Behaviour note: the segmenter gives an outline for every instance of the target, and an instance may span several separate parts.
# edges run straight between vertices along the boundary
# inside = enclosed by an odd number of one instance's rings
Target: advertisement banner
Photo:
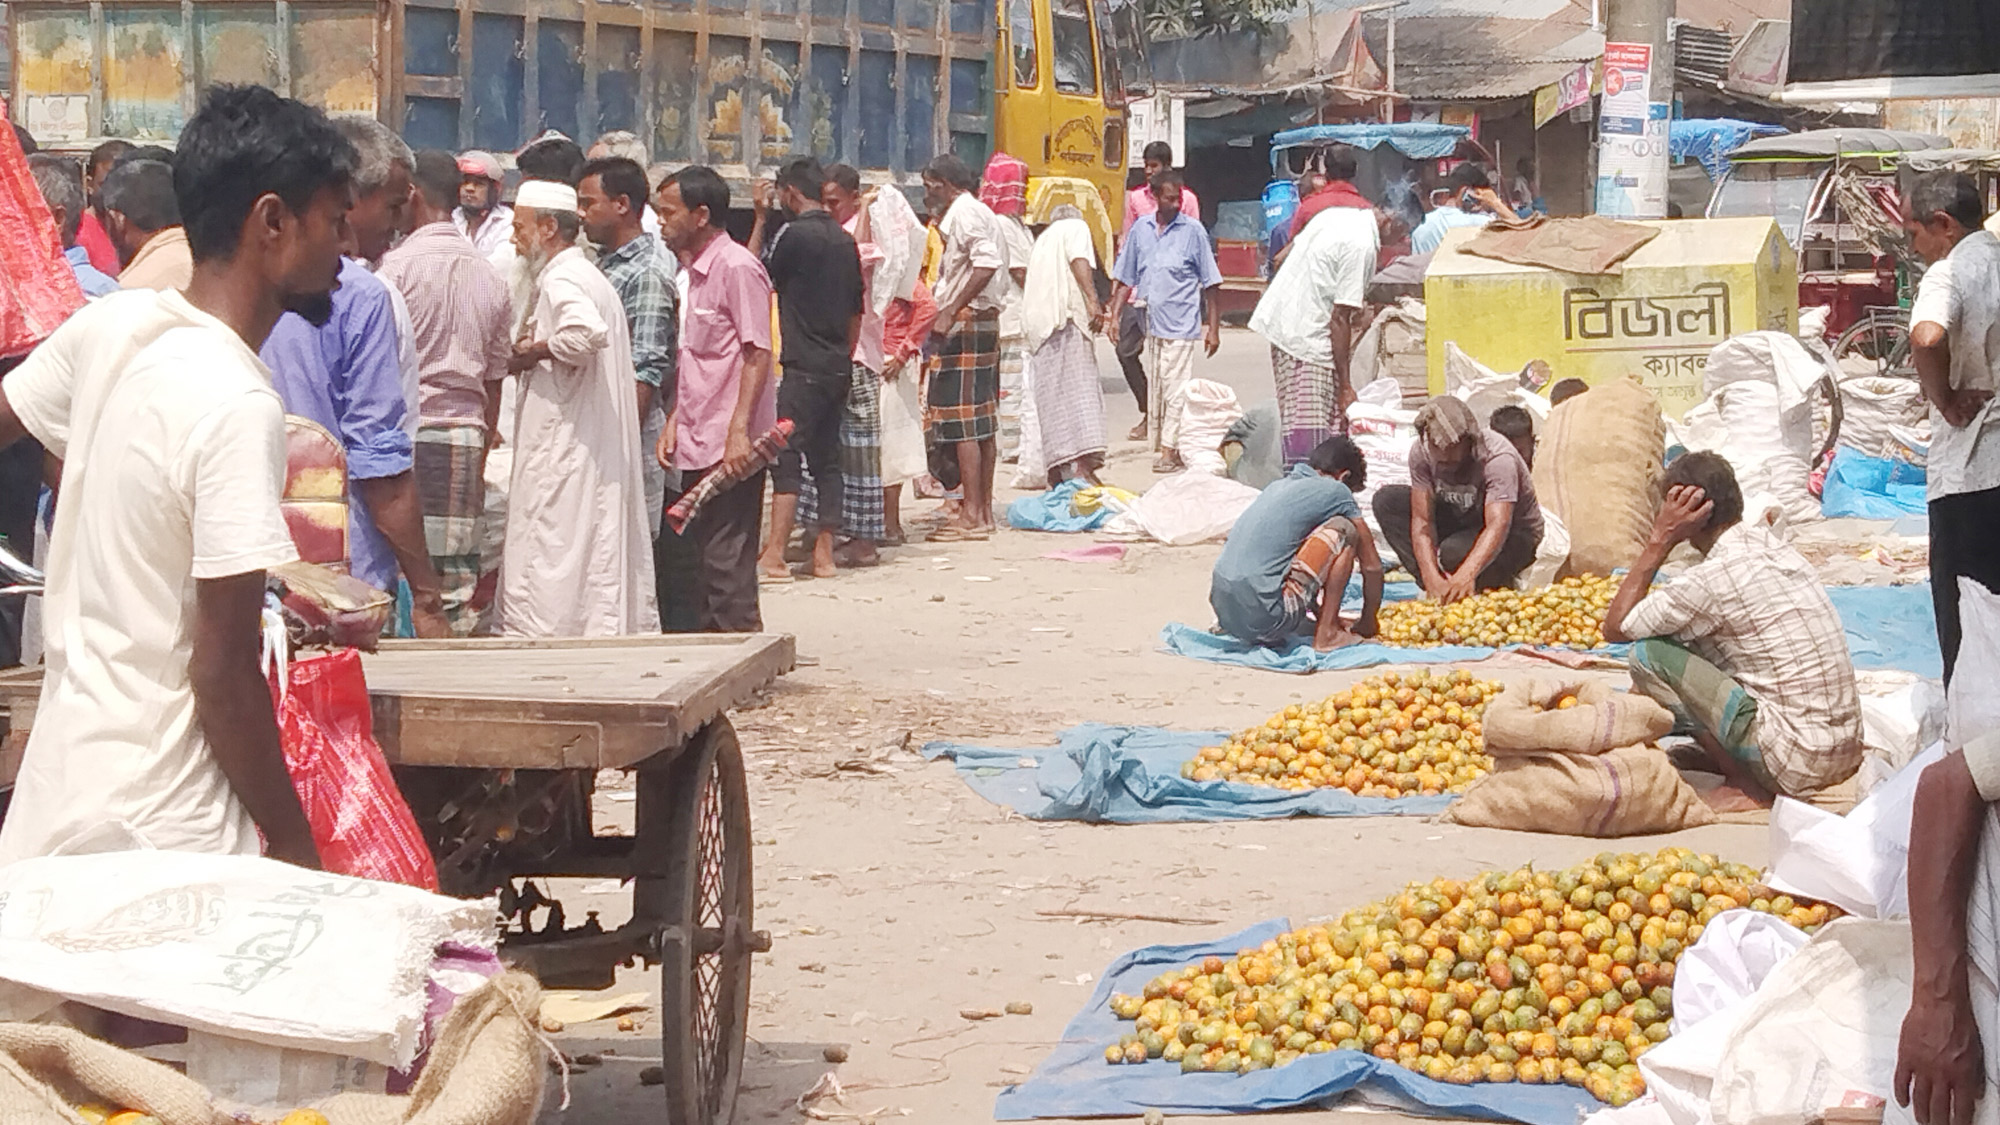
[[[1607,43],[1603,59],[1604,73],[1600,133],[1639,137],[1646,132],[1650,104],[1650,71],[1652,48],[1651,44]]]
[[[1657,219],[1666,217],[1669,171],[1669,132],[1670,104],[1653,102],[1649,107],[1643,130],[1639,135],[1615,134],[1608,129],[1602,130],[1598,152],[1599,167],[1595,212],[1606,217],[1633,219]]]
[[[1592,92],[1593,65],[1586,61],[1556,82],[1536,91],[1534,102],[1534,127],[1540,128],[1559,115],[1587,102]]]

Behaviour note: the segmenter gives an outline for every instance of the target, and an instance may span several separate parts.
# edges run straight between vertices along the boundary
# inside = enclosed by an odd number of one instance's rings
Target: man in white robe
[[[500,633],[513,636],[602,636],[655,632],[659,629],[644,492],[633,366],[622,303],[608,280],[576,245],[581,223],[575,189],[549,181],[524,182],[514,206],[515,244],[535,278],[533,305],[510,366],[518,381],[512,440],[514,456],[498,602]]]

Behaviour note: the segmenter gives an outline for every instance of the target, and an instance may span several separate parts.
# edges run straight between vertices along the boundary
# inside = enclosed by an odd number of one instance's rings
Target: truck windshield
[[[1769,216],[1775,219],[1794,248],[1800,242],[1815,189],[1825,169],[1822,164],[1801,162],[1745,162],[1733,165],[1718,186],[1708,209],[1708,217],[1716,218]]]
[[[1051,24],[1053,48],[1053,70],[1056,90],[1063,93],[1092,95],[1098,90],[1089,8],[1086,0],[1051,0]]]
[[[1034,88],[1039,82],[1038,47],[1033,16],[1033,0],[1010,0],[1008,7],[1009,17],[1009,37],[1012,47],[1015,87],[1026,89]]]

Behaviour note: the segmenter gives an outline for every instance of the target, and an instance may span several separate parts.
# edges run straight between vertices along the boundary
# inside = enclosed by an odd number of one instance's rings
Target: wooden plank
[[[794,666],[795,645],[790,635],[671,635],[529,642],[510,638],[445,641],[384,642],[384,651],[364,656],[378,740],[390,762],[403,765],[502,768],[628,768],[664,750],[676,749],[703,726],[745,702]],[[39,668],[0,672],[0,703],[8,709],[11,728],[23,736],[32,725],[42,675]]]

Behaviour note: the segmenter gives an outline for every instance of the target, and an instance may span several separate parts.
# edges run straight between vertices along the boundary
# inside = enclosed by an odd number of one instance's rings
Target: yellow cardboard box
[[[1435,256],[1426,278],[1428,370],[1432,394],[1444,393],[1444,346],[1450,341],[1491,369],[1517,369],[1538,358],[1550,363],[1556,378],[1579,377],[1592,383],[1633,373],[1660,398],[1664,410],[1675,419],[1703,399],[1702,380],[1709,350],[1733,335],[1760,329],[1796,331],[1798,278],[1795,254],[1773,219],[1759,217],[1648,222],[1662,232],[1626,259],[1619,275],[1580,275],[1486,259],[1462,252],[1477,229],[1452,230]]]

